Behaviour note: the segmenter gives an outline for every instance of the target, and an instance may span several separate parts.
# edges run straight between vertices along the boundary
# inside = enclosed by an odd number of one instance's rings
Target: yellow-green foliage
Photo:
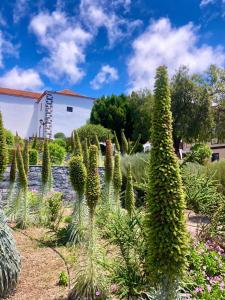
[[[114,192],[115,196],[115,201],[118,206],[119,204],[119,194],[121,190],[122,182],[122,175],[120,163],[120,156],[119,154],[115,154],[114,163],[113,181]]]
[[[6,169],[7,165],[7,153],[6,140],[4,127],[3,126],[2,115],[0,112],[0,179],[2,179],[2,177]]]
[[[48,140],[46,139],[44,142],[43,156],[42,159],[42,185],[45,186],[51,181],[51,171],[50,156],[48,144]]]
[[[10,182],[11,184],[15,182],[16,178],[17,165],[16,156],[16,149],[14,149],[12,163],[11,162],[10,173]]]
[[[26,173],[24,168],[23,159],[20,146],[19,144],[17,147],[17,162],[18,172],[19,176],[18,177],[20,186],[22,187],[20,188],[26,189],[27,187],[27,178]]]
[[[81,196],[84,194],[85,190],[85,186],[86,182],[87,174],[86,168],[80,156],[73,156],[70,161],[69,164],[69,170],[70,180],[73,187],[79,196]]]
[[[124,155],[125,154],[128,153],[129,149],[129,147],[127,139],[124,132],[124,129],[122,129],[121,134],[122,151]]]
[[[86,137],[82,144],[82,145],[83,161],[86,167],[87,168],[88,168],[89,158],[88,143],[87,139]]]
[[[24,168],[26,175],[28,174],[29,166],[29,141],[27,140],[26,139],[23,151],[23,158]]]
[[[125,207],[130,217],[133,213],[135,209],[135,198],[133,186],[133,183],[131,171],[131,166],[130,164],[128,165],[127,176],[126,190],[125,195]]]
[[[89,163],[87,179],[86,190],[86,194],[87,204],[89,208],[91,216],[93,214],[96,206],[99,200],[100,196],[100,183],[98,171],[98,149],[96,145],[91,145],[89,151],[89,155],[90,155],[89,159]]]
[[[105,181],[108,185],[111,182],[113,173],[113,165],[112,154],[113,156],[112,145],[111,140],[107,139],[109,140],[106,140],[106,145],[105,162]]]
[[[146,242],[148,251],[147,256],[147,267],[152,280],[159,281],[169,284],[173,284],[183,273],[186,267],[187,241],[187,235],[184,216],[185,202],[178,162],[173,148],[172,131],[172,121],[170,91],[166,66],[161,66],[157,69],[155,87],[155,99],[153,115],[152,137],[151,138],[152,145],[150,161],[149,189],[147,199],[146,234],[147,238]]]
[[[80,155],[82,158],[82,148],[79,136],[77,131],[75,130],[74,129],[73,136],[73,150],[74,148],[73,152],[75,156],[78,155]]]
[[[119,144],[117,136],[115,130],[114,133],[114,141],[117,153],[118,152],[120,152],[120,144]]]
[[[96,145],[98,149],[99,151],[100,149],[100,145],[99,140],[97,134],[95,134],[94,139],[94,145]]]

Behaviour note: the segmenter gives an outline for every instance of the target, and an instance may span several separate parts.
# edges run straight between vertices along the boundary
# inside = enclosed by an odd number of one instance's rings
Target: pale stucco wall
[[[0,111],[2,112],[4,125],[5,128],[12,131],[15,135],[17,131],[19,135],[24,138],[28,138],[37,133],[37,112],[38,106],[34,99],[22,97],[13,96],[0,94]]]

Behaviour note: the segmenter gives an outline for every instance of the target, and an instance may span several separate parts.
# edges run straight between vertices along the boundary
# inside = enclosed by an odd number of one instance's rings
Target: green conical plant
[[[16,149],[14,149],[13,153],[13,157],[12,162],[10,168],[10,174],[9,178],[10,180],[10,184],[14,184],[16,179],[17,166],[17,162]]]
[[[36,149],[37,151],[37,133],[33,139],[32,144],[32,149]]]
[[[18,176],[19,184],[21,189],[27,189],[28,181],[27,183],[27,178],[24,166],[23,159],[20,146],[18,144],[17,149],[17,160],[18,172]]]
[[[47,192],[50,189],[51,185],[51,168],[50,155],[49,150],[48,141],[49,140],[45,139],[44,144],[42,160],[42,185],[43,193],[47,188]]]
[[[71,149],[72,153],[74,153],[74,131],[72,131],[70,139]]]
[[[130,155],[134,154],[140,142],[141,138],[141,134],[140,133],[134,145],[129,151],[129,155]]]
[[[113,153],[112,144],[110,139],[107,139],[106,142],[106,149],[104,165],[105,165],[105,192],[104,194],[105,198],[105,202],[109,204],[111,202],[110,199],[110,190],[112,178],[113,172],[113,156],[112,158]]]
[[[122,129],[121,132],[121,137],[122,151],[123,154],[127,154],[129,150],[128,148],[129,148],[128,142],[126,137],[125,134],[124,129]]]
[[[21,263],[20,256],[16,248],[16,245],[10,228],[8,227],[7,222],[2,211],[0,211],[0,250],[1,248],[0,255],[0,299],[6,298],[13,293],[15,289],[17,284],[20,271]]]
[[[120,193],[122,185],[122,175],[120,163],[120,156],[117,152],[117,154],[115,154],[114,163],[113,181],[114,195],[114,200],[117,207],[120,207]]]
[[[0,181],[3,177],[3,175],[7,167],[7,149],[5,133],[4,127],[3,126],[2,115],[0,112]]]
[[[28,175],[29,167],[29,141],[27,140],[26,139],[23,151],[23,159],[24,167],[26,175]]]
[[[156,70],[155,93],[155,100],[153,112],[153,120],[151,141],[152,145],[150,161],[149,188],[147,199],[148,204],[147,208],[146,227],[147,266],[150,276],[151,283],[159,284],[165,299],[175,299],[174,290],[176,282],[180,279],[184,272],[187,261],[187,236],[184,213],[185,205],[184,196],[178,162],[173,148],[171,104],[170,93],[167,71],[166,67],[161,66]]]
[[[114,139],[115,147],[117,152],[120,152],[120,144],[119,144],[117,136],[115,130],[114,133]]]
[[[87,176],[86,193],[86,199],[90,214],[90,217],[93,218],[95,209],[100,197],[100,183],[98,169],[98,151],[97,146],[93,145],[91,145],[89,151],[89,164]]]
[[[83,202],[85,190],[87,175],[86,167],[85,166],[82,160],[81,156],[73,156],[70,161],[69,164],[69,170],[70,180],[73,187],[73,188],[77,194],[78,199],[75,203],[74,210],[72,217],[73,218],[72,223],[69,229],[70,231],[70,241],[73,245],[74,244],[83,240],[84,236],[84,224],[83,215],[84,211]]]
[[[80,155],[82,158],[82,148],[79,136],[77,131],[75,129],[73,133],[74,140],[73,144],[74,150],[73,152],[75,156]]]
[[[97,147],[100,152],[100,145],[99,140],[97,134],[95,134],[94,139],[94,143],[93,144],[97,146]]]
[[[133,186],[132,174],[131,170],[131,166],[130,164],[128,165],[127,176],[126,188],[125,195],[125,207],[127,211],[129,216],[131,217],[133,214],[135,210],[135,198]]]
[[[89,159],[89,155],[88,144],[87,139],[86,137],[82,144],[82,145],[83,161],[86,167],[87,169],[88,167]]]

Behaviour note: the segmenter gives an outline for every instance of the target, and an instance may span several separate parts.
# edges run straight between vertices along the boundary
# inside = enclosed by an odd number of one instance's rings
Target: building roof
[[[23,90],[12,89],[8,88],[4,88],[0,87],[0,94],[4,94],[7,95],[23,97],[35,99],[39,99],[41,97],[42,93],[36,92],[27,91]]]
[[[16,96],[21,97],[30,98],[39,102],[42,98],[47,92],[48,91],[42,92],[44,93],[38,92],[34,92],[22,90],[12,89],[8,88],[4,88],[0,87],[0,94],[8,95],[12,96]],[[82,95],[73,91],[68,89],[63,89],[65,90],[53,91],[49,91],[50,93],[61,94],[63,95],[76,97],[94,100],[96,99],[86,96]]]

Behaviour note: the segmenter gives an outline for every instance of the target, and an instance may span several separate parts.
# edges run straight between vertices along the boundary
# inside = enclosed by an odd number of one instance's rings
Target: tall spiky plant
[[[115,147],[117,152],[120,152],[120,144],[119,144],[116,132],[114,130],[114,139]]]
[[[84,236],[84,219],[83,221],[84,215],[84,206],[83,204],[85,189],[87,174],[86,168],[82,160],[81,156],[73,156],[70,161],[69,164],[69,170],[70,180],[72,185],[74,189],[77,194],[77,201],[75,201],[74,211],[72,215],[73,220],[71,225],[69,229],[70,229],[70,241],[73,245],[77,242],[81,242],[83,240]]]
[[[73,132],[73,145],[74,151],[73,149],[73,153],[76,157],[78,155],[82,157],[82,148],[79,136],[77,131],[75,129]]]
[[[131,164],[128,165],[127,176],[126,188],[125,195],[125,207],[127,211],[129,216],[131,217],[133,215],[135,208],[135,197],[134,193],[133,184],[131,168]]]
[[[27,140],[26,139],[23,151],[23,159],[24,167],[26,175],[28,175],[29,167],[29,141]]]
[[[94,136],[94,143],[93,144],[97,146],[97,147],[100,152],[100,145],[99,141],[98,136],[96,133]]]
[[[17,168],[17,162],[16,149],[14,149],[13,154],[12,162],[10,167],[9,184],[10,182],[9,187],[8,195],[7,199],[6,214],[8,214],[8,210],[9,210],[11,206],[13,201],[13,197],[15,190],[14,191],[16,178]]]
[[[3,176],[4,173],[7,167],[7,152],[5,132],[3,125],[2,116],[1,111],[0,114],[0,180],[2,180]]]
[[[122,129],[121,132],[121,136],[122,152],[123,154],[127,154],[129,150],[129,147],[127,139],[125,135],[124,129]]]
[[[88,142],[86,137],[82,144],[82,145],[83,161],[86,167],[87,170],[89,162],[89,157]]]
[[[36,149],[37,151],[37,134],[36,134],[33,139],[32,144],[31,148],[32,146],[32,149]]]
[[[115,154],[114,163],[113,182],[114,194],[114,200],[117,208],[121,207],[120,206],[120,195],[122,184],[122,175],[120,161],[120,154],[116,153],[118,154]]]
[[[113,153],[112,144],[110,139],[107,139],[106,142],[105,164],[105,195],[106,199],[105,199],[107,203],[110,203],[110,188],[112,179],[113,171],[113,156],[112,158]]]
[[[175,299],[174,290],[176,282],[180,279],[184,272],[186,266],[187,242],[187,235],[184,216],[185,202],[178,162],[173,148],[171,104],[170,91],[168,80],[167,70],[165,66],[161,66],[156,70],[155,93],[155,98],[151,141],[152,145],[150,161],[149,188],[147,199],[148,204],[146,222],[147,267],[150,275],[151,282],[160,285],[164,299]]]
[[[52,175],[51,170],[50,154],[49,151],[48,141],[49,140],[45,139],[44,144],[42,160],[42,193],[48,192],[51,188]]]

